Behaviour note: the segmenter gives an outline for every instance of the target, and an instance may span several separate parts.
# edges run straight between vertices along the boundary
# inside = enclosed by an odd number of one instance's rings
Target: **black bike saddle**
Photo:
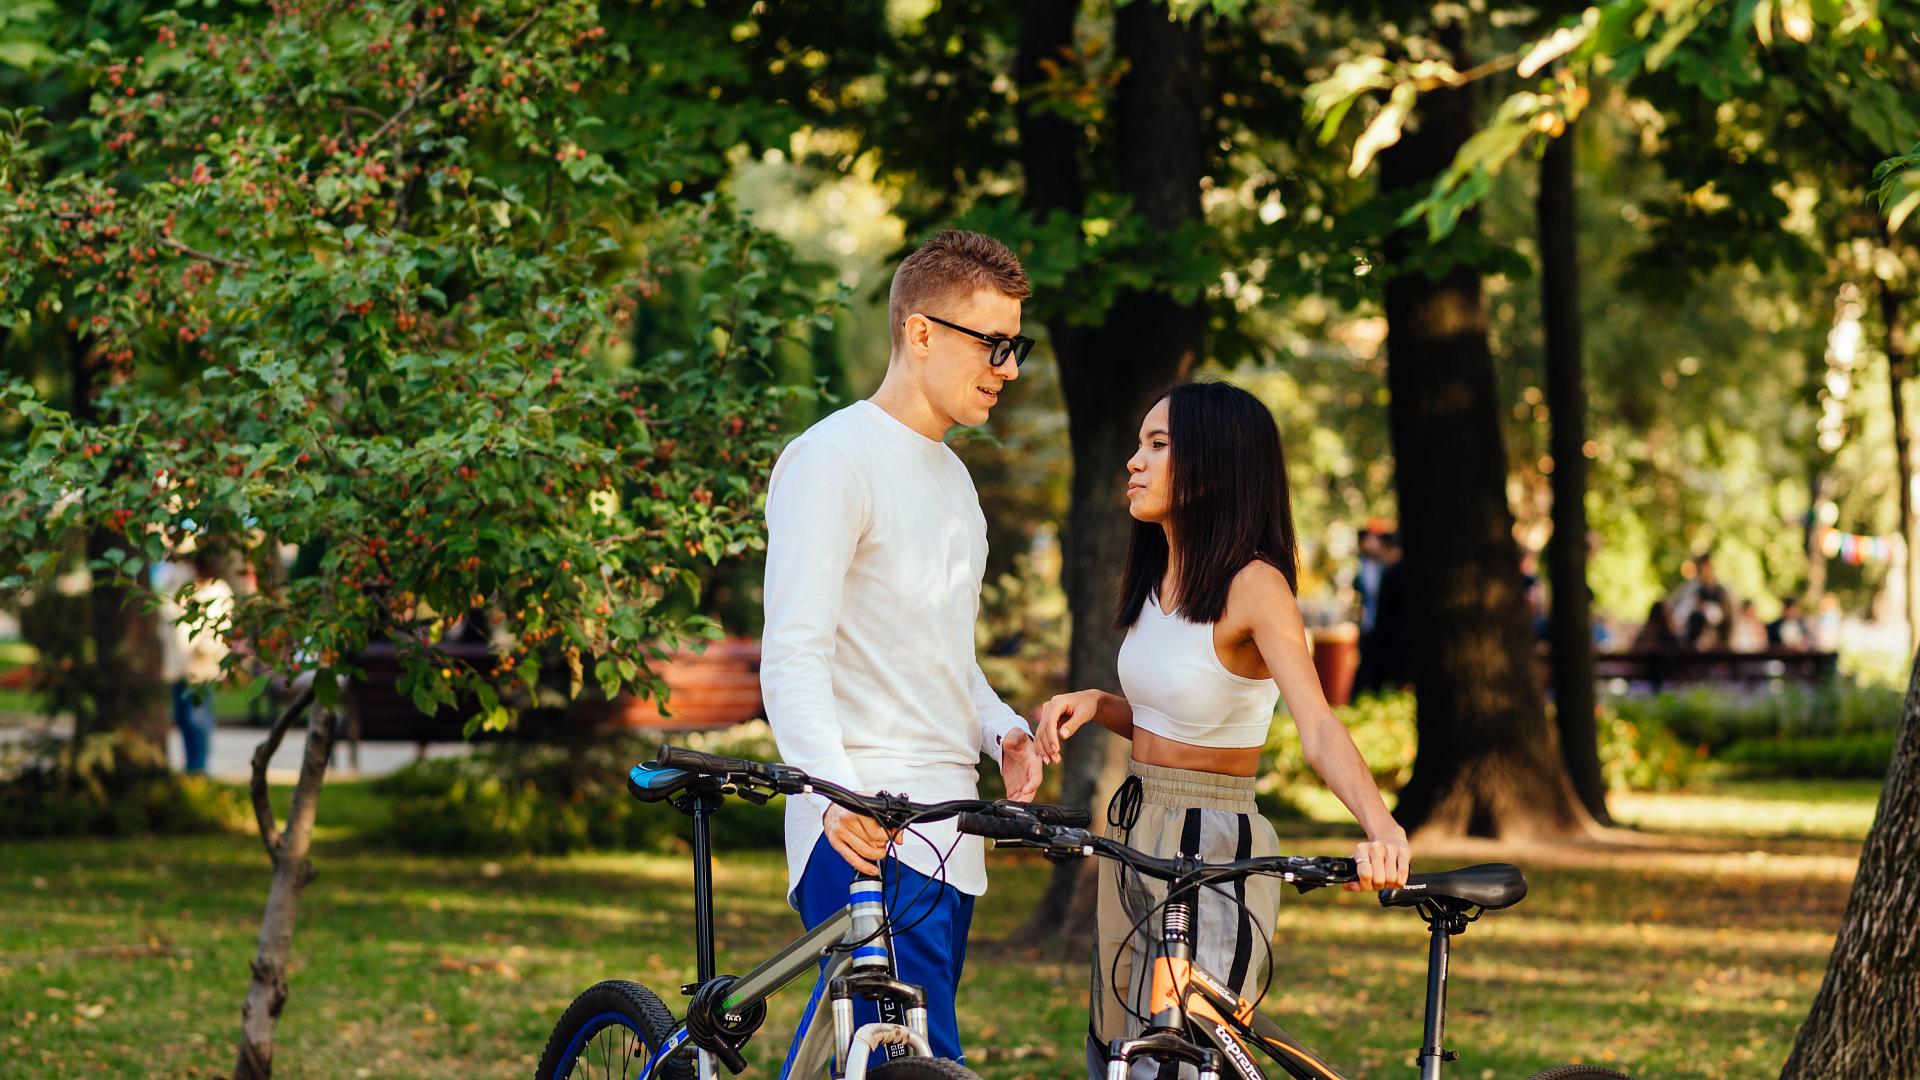
[[[1449,901],[1478,906],[1488,910],[1496,910],[1512,906],[1524,898],[1529,887],[1520,868],[1507,864],[1482,864],[1444,872],[1412,874],[1405,888],[1381,890],[1379,896],[1382,906],[1414,906],[1426,900]]]

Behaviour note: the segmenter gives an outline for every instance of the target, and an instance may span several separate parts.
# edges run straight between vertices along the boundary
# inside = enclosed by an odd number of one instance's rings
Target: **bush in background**
[[[404,848],[425,853],[551,854],[591,850],[671,852],[685,849],[691,838],[690,820],[668,805],[640,803],[627,792],[626,779],[634,764],[652,760],[664,738],[653,732],[559,744],[494,744],[466,756],[417,762],[375,782],[374,790],[393,799],[389,837]],[[783,842],[783,802],[778,798],[764,807],[729,799],[712,821],[716,848],[777,847]],[[707,735],[672,735],[670,741],[713,752],[762,760],[778,760],[766,722],[758,721]]]
[[[1335,709],[1383,792],[1397,792],[1410,776],[1416,748],[1415,697],[1408,691],[1363,696]],[[1303,756],[1296,728],[1283,710],[1272,727],[1259,769],[1256,793],[1270,801],[1284,798],[1284,792],[1294,788],[1322,784]]]
[[[141,738],[124,732],[105,732],[70,740],[47,737],[0,749],[0,837],[12,838],[178,834],[215,831],[249,819],[235,793],[202,777],[184,775],[171,769],[163,753]]]
[[[1692,749],[1692,761],[1707,759],[1745,774],[1843,778],[1878,778],[1886,774],[1900,717],[1902,692],[1885,686],[1862,685],[1846,677],[1822,687],[1784,686],[1756,692],[1704,687],[1645,696],[1614,697],[1606,703],[1616,723],[1644,733],[1665,732],[1669,738]],[[1637,782],[1628,786],[1672,786]]]

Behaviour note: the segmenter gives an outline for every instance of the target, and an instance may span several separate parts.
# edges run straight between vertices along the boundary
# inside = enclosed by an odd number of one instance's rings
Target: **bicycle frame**
[[[1242,1080],[1265,1080],[1249,1049],[1258,1049],[1296,1080],[1346,1080],[1341,1074],[1271,1020],[1255,1011],[1253,1001],[1194,961],[1191,890],[1168,900],[1162,920],[1162,942],[1155,952],[1150,993],[1150,1025],[1140,1038],[1112,1041],[1108,1055],[1108,1080],[1126,1080],[1132,1057],[1150,1055],[1185,1061],[1200,1068],[1201,1080],[1217,1080],[1222,1074]],[[1458,909],[1429,899],[1418,908],[1431,929],[1423,1040],[1418,1057],[1419,1080],[1441,1080],[1442,1064],[1457,1056],[1443,1048],[1446,991],[1451,936],[1464,931],[1467,920]]]
[[[830,956],[824,978],[829,989],[820,1006],[831,1010],[832,1024],[810,1023],[795,1060],[794,1076],[816,1076],[832,1062],[835,1076],[864,1073],[865,1061],[848,1062],[846,1051],[853,1041],[853,999],[857,994],[877,1000],[883,1022],[903,1024],[926,1047],[927,1021],[923,991],[897,979],[885,921],[883,886],[879,878],[857,876],[851,885],[848,905],[741,977],[715,976],[710,818],[721,802],[718,793],[701,791],[688,794],[686,810],[693,822],[697,981],[682,988],[691,998],[686,1014],[638,1073],[638,1080],[656,1080],[668,1065],[688,1053],[695,1054],[697,1080],[714,1080],[720,1062],[736,1073],[746,1066],[737,1049],[759,1028],[767,999],[801,976],[816,971],[823,956]],[[885,1047],[889,1057],[905,1056],[908,1047],[895,1044]]]

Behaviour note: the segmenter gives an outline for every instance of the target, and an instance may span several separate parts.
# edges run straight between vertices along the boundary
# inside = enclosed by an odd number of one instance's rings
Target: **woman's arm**
[[[1131,740],[1133,733],[1133,715],[1131,707],[1125,698],[1098,690],[1084,690],[1055,696],[1041,706],[1036,715],[1035,736],[1044,763],[1058,763],[1061,759],[1061,742],[1089,722],[1097,723],[1120,736]]]
[[[1295,598],[1282,573],[1271,564],[1256,561],[1243,570],[1234,581],[1223,618],[1231,628],[1245,625],[1286,702],[1297,729],[1305,759],[1360,824],[1369,840],[1357,847],[1355,857],[1362,862],[1358,890],[1403,886],[1411,860],[1406,833],[1388,811],[1369,769],[1350,736],[1325,699],[1308,650],[1306,632]]]

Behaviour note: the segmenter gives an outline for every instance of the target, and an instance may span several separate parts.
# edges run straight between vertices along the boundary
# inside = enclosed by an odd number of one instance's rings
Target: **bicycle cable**
[[[1123,999],[1118,992],[1117,982],[1120,959],[1130,948],[1136,936],[1144,938],[1151,944],[1159,942],[1147,930],[1152,920],[1159,916],[1175,898],[1174,882],[1167,882],[1167,894],[1135,920],[1110,963],[1107,975],[1107,986],[1129,1017],[1149,1025],[1153,1017],[1138,1012],[1133,1005],[1137,996],[1129,986],[1129,995]],[[1195,892],[1201,889],[1212,891],[1242,913],[1254,927],[1261,927],[1261,922],[1249,903],[1228,892],[1224,886],[1199,878],[1187,886]],[[1272,928],[1265,928],[1266,971],[1260,991],[1251,1004],[1255,1009],[1264,1001],[1275,975],[1273,959]],[[1129,872],[1141,879],[1147,878],[1120,860],[1115,860],[1120,871]],[[1194,899],[1193,920],[1196,927],[1199,921],[1198,896]],[[1184,1001],[1191,983],[1178,988],[1180,1000]],[[1149,964],[1135,975],[1149,975],[1152,968]],[[1237,994],[1240,988],[1232,987]]]

